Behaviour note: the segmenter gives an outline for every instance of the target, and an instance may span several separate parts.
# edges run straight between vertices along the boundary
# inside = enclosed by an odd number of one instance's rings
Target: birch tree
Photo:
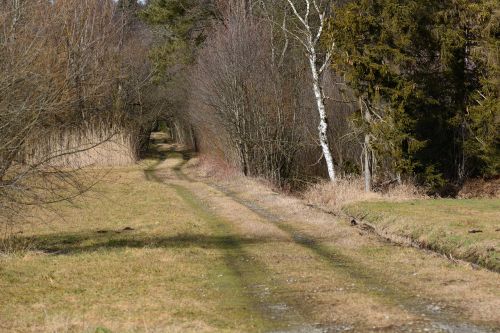
[[[335,44],[332,40],[327,46],[321,44],[328,18],[332,1],[330,0],[304,0],[299,5],[298,0],[286,0],[297,21],[292,28],[282,26],[286,33],[291,35],[303,46],[309,65],[312,82],[312,86],[319,118],[318,134],[322,152],[326,162],[328,174],[331,181],[335,181],[336,177],[333,159],[327,134],[328,126],[328,120],[325,107],[325,98],[323,86],[323,75],[330,62],[330,61]]]

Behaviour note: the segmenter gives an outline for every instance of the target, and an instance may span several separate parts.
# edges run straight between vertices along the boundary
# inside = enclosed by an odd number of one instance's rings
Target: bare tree
[[[285,31],[294,37],[303,46],[308,60],[312,82],[312,86],[316,102],[317,111],[319,115],[319,124],[318,129],[319,139],[323,154],[326,162],[328,174],[331,181],[335,181],[336,178],[334,164],[327,133],[328,129],[328,123],[327,114],[325,108],[325,98],[323,86],[323,75],[329,64],[334,46],[334,42],[325,46],[321,45],[328,19],[332,1],[328,0],[304,0],[304,4],[299,5],[297,0],[287,0],[288,4],[297,20],[293,22],[293,27],[288,27],[284,24],[281,25]]]
[[[145,114],[142,90],[148,78],[148,69],[144,67],[147,49],[137,46],[143,36],[138,36],[135,41],[130,41],[132,34],[125,34],[126,19],[117,8],[116,3],[110,0],[72,0],[58,1],[36,0],[0,0],[0,87],[0,223],[13,217],[27,205],[38,205],[71,198],[85,191],[90,183],[83,182],[62,162],[109,141],[117,131],[133,122],[138,127]],[[137,58],[122,56],[125,49]]]
[[[192,102],[190,110],[191,119],[202,139],[203,146],[208,145],[210,152],[222,151],[225,158],[230,164],[238,166],[244,174],[264,177],[279,186],[291,180],[298,149],[304,144],[300,112],[301,108],[297,106],[302,95],[290,93],[297,90],[300,75],[290,67],[280,65],[278,61],[272,61],[275,49],[272,43],[272,26],[269,21],[248,13],[248,3],[233,1],[222,11],[224,18],[223,24],[216,25],[199,56],[197,69],[194,73]]]

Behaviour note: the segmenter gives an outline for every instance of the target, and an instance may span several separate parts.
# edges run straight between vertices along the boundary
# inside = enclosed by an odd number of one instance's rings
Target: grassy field
[[[344,207],[344,211],[358,219],[366,221],[374,225],[378,232],[389,236],[393,235],[410,239],[427,248],[432,249],[452,257],[466,260],[483,266],[496,271],[500,271],[500,199],[465,199],[461,200],[447,199],[436,199],[434,200],[416,200],[401,202],[372,201],[352,204]]]
[[[15,251],[0,253],[0,332],[286,332],[341,331],[348,329],[358,332],[426,331],[442,333],[441,326],[498,327],[498,283],[494,273],[445,260],[440,256],[408,247],[401,247],[379,241],[378,237],[352,228],[339,219],[307,206],[297,198],[280,195],[263,185],[246,178],[218,182],[217,186],[194,180],[197,171],[180,168],[184,161],[179,154],[170,153],[165,161],[145,161],[139,166],[95,171],[103,179],[92,192],[72,204],[66,203],[55,206],[63,218],[38,220],[23,226],[17,241],[29,247]],[[477,208],[482,215],[486,218],[487,209]],[[482,228],[487,231],[484,225],[470,225],[470,228]]]
[[[258,331],[263,326],[258,316],[252,317],[252,313],[233,273],[227,266],[222,252],[223,242],[204,221],[194,214],[173,189],[154,182],[146,182],[141,166],[111,172],[92,194],[72,205],[68,204],[59,205],[64,220],[47,221],[25,226],[23,233],[24,243],[29,242],[33,250],[0,256],[0,332],[144,332],[227,331]]]

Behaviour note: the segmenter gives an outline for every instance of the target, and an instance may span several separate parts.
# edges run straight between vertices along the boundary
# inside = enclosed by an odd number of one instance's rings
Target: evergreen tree
[[[466,156],[470,161],[471,174],[475,176],[479,175],[492,176],[500,174],[500,49],[500,14],[497,1],[491,0],[469,4],[469,11],[472,15],[470,20],[473,34],[475,38],[471,47],[471,59],[478,67],[478,79],[481,86],[470,94],[470,100],[466,114],[467,138],[464,149]]]
[[[365,130],[374,135],[373,148],[380,158],[388,158],[395,173],[416,174],[423,183],[435,188],[441,188],[448,180],[459,181],[477,171],[494,170],[495,140],[498,145],[498,110],[498,96],[491,79],[498,77],[494,72],[494,66],[473,55],[475,49],[485,43],[489,57],[494,49],[491,43],[497,43],[496,37],[489,37],[494,41],[487,42],[484,37],[486,27],[490,24],[494,6],[485,6],[485,1],[448,0],[439,2],[427,0],[358,0],[339,8],[333,20],[330,37],[338,43],[337,56],[334,62],[336,70],[345,74],[348,80],[372,115],[370,124],[365,124]],[[476,103],[475,96],[483,91],[489,93],[484,102]],[[472,147],[483,144],[483,152],[478,152]],[[473,143],[469,138],[478,136],[477,143]],[[477,168],[478,159],[485,165]]]
[[[157,47],[152,50],[151,55],[152,59],[156,66],[158,79],[168,79],[177,71],[184,66],[193,62],[196,49],[205,39],[210,20],[216,16],[215,8],[212,2],[208,0],[151,0],[141,14],[141,17],[150,25],[156,28],[158,39]]]

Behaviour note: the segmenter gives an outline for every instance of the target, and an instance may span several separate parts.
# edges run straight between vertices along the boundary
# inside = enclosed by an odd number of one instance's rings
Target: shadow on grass
[[[290,242],[290,240],[271,238],[266,237],[258,238],[235,237],[234,235],[225,235],[181,234],[173,236],[160,236],[144,234],[140,234],[133,232],[105,230],[76,233],[69,233],[53,235],[48,235],[23,238],[24,241],[29,241],[32,245],[32,249],[55,255],[66,255],[86,253],[123,248],[190,248],[221,249],[229,249],[238,248],[242,245],[247,244],[256,244],[271,243]]]

